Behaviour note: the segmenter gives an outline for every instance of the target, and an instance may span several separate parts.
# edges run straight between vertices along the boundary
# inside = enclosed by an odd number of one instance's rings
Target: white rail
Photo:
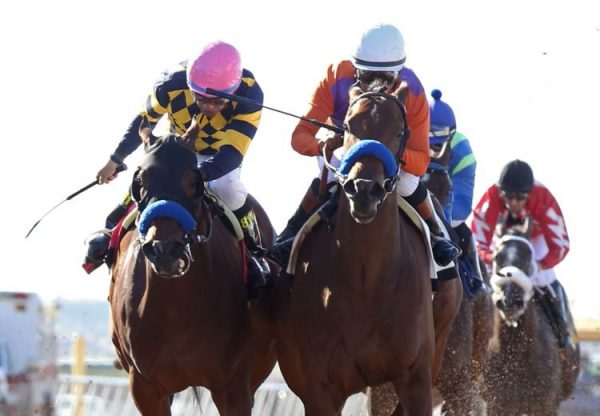
[[[129,393],[127,378],[116,377],[84,376],[75,376],[61,375],[59,389],[56,402],[56,416],[75,416],[76,399],[73,390],[80,387],[83,398],[84,416],[134,416],[139,415]],[[305,414],[300,400],[289,389],[285,383],[277,382],[265,382],[256,393],[252,416],[301,416]],[[210,416],[215,416],[219,415],[208,390],[200,387],[200,408],[196,400],[192,390],[188,389],[175,395],[171,408],[173,416],[195,415]],[[363,394],[357,394],[350,397],[347,401],[343,411],[343,416],[367,416],[368,412],[366,407],[367,397]]]

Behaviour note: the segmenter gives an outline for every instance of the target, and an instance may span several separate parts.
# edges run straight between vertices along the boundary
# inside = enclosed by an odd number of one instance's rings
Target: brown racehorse
[[[250,415],[254,391],[269,374],[275,363],[274,342],[270,335],[269,318],[260,314],[267,311],[260,303],[249,312],[243,276],[243,250],[239,241],[220,218],[222,211],[207,194],[197,170],[195,153],[175,136],[170,134],[147,147],[147,153],[133,181],[132,193],[140,211],[137,227],[125,235],[120,243],[112,273],[110,300],[114,325],[113,339],[120,362],[129,375],[131,393],[138,409],[145,416],[170,416],[170,396],[190,386],[203,386],[209,389],[221,416]],[[254,200],[257,214],[266,241],[270,244],[274,233],[266,215]]]
[[[557,415],[560,402],[564,397],[558,342],[544,309],[541,297],[535,294],[530,275],[535,265],[532,246],[522,233],[507,231],[498,242],[492,267],[493,273],[491,280],[495,305],[494,334],[490,344],[489,358],[485,368],[485,379],[484,397],[487,403],[487,414],[491,416],[518,415]]]
[[[457,348],[457,343],[463,342],[457,335],[450,337],[451,331],[458,314],[468,314],[469,312],[464,310],[462,301],[463,291],[459,278],[440,282],[433,299],[433,312],[435,335],[435,354],[432,366],[432,380],[436,382],[441,371],[447,349],[447,342],[451,342],[451,349]],[[388,383],[371,389],[371,411],[373,416],[389,414],[397,407],[398,399],[395,394],[394,386]],[[435,190],[441,195],[449,195],[449,183],[440,180],[436,182],[437,186],[432,191],[436,197]],[[477,351],[485,350],[487,343],[480,346],[476,344]],[[476,325],[484,324],[488,321],[477,321]],[[443,215],[440,207],[438,207],[438,214]],[[468,324],[473,323],[469,319]]]
[[[462,415],[477,414],[481,412],[482,404],[477,393],[481,389],[481,385],[488,344],[492,331],[491,331],[493,307],[490,294],[486,291],[476,292],[473,297],[467,288],[461,303],[460,310],[453,324],[449,335],[440,373],[435,384],[444,401],[442,413],[446,415]],[[439,151],[431,151],[431,164],[422,180],[443,206],[449,202],[452,184],[449,172],[449,163],[452,152],[450,143],[446,142]],[[484,263],[480,261],[483,277],[489,283]],[[463,285],[470,284],[463,281]]]
[[[287,309],[281,313],[282,329],[278,341],[278,359],[283,374],[289,386],[303,401],[306,416],[339,415],[347,397],[370,386],[392,382],[400,400],[396,414],[431,415],[431,372],[434,350],[433,316],[427,248],[422,235],[397,207],[395,185],[398,176],[397,165],[403,148],[405,125],[404,106],[398,97],[381,93],[368,93],[358,96],[361,91],[354,90],[353,100],[345,119],[346,132],[344,144],[347,151],[338,174],[341,191],[339,195],[337,212],[328,221],[318,224],[305,239],[299,251]]]

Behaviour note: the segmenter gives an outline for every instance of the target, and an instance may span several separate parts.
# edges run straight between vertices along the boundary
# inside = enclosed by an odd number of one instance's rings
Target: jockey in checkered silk
[[[96,175],[100,183],[107,183],[116,177],[116,170],[141,143],[152,134],[152,130],[163,116],[168,118],[172,134],[184,135],[193,125],[197,130],[194,143],[197,154],[199,171],[208,188],[223,200],[234,212],[242,226],[246,243],[254,258],[249,265],[249,278],[263,283],[269,268],[265,260],[258,254],[261,244],[256,218],[247,199],[248,192],[240,180],[241,163],[256,133],[260,121],[263,92],[251,72],[242,67],[240,55],[236,48],[225,42],[218,41],[206,44],[199,55],[164,72],[153,88],[142,111],[135,117],[107,163]],[[95,248],[87,253],[90,261],[97,267],[102,263],[104,254],[101,249],[102,245],[92,238],[88,245]],[[206,92],[207,88],[247,98],[256,104],[241,103],[214,96]],[[106,227],[113,228],[124,213],[129,200],[128,196],[125,202],[108,216]],[[106,239],[104,231],[94,235],[101,239]]]
[[[408,127],[411,133],[402,158],[406,163],[402,167],[397,190],[421,215],[431,230],[434,257],[440,266],[447,266],[459,255],[460,250],[443,237],[442,225],[436,215],[426,187],[419,182],[419,177],[425,173],[429,162],[428,130],[429,126],[429,112],[424,88],[415,73],[404,65],[406,56],[403,36],[397,28],[388,24],[380,24],[370,28],[362,34],[350,59],[340,61],[329,66],[324,77],[314,91],[305,117],[341,127],[349,105],[349,89],[358,83],[365,91],[376,79],[386,85],[386,93],[393,93],[404,81],[409,90],[405,103]],[[318,158],[320,171],[323,165],[322,155],[324,149],[335,167],[340,165],[343,138],[338,134],[320,139],[316,137],[319,127],[301,120],[292,134],[291,146],[300,154]],[[312,213],[319,208],[319,176],[313,181],[296,212],[278,237],[273,249],[273,255],[281,263],[285,263],[293,238]],[[332,182],[334,176],[330,174],[327,182]]]
[[[471,228],[479,247],[479,254],[486,264],[492,264],[497,225],[524,222],[526,217],[529,217],[532,225],[530,240],[534,249],[534,256],[537,263],[537,269],[532,277],[533,284],[545,294],[555,308],[556,315],[564,326],[565,338],[560,340],[562,346],[572,344],[572,341],[566,332],[575,333],[574,327],[566,328],[573,324],[564,289],[557,279],[553,268],[566,257],[570,247],[569,238],[561,209],[557,201],[548,188],[535,179],[530,165],[518,159],[510,162],[503,168],[498,183],[490,186],[474,209]]]

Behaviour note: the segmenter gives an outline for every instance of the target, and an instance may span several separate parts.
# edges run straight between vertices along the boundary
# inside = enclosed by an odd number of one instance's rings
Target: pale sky
[[[455,112],[459,129],[470,139],[478,164],[475,203],[509,160],[520,158],[531,163],[536,177],[551,189],[561,205],[571,239],[571,252],[556,271],[571,298],[576,316],[600,318],[600,274],[594,264],[599,227],[594,217],[594,180],[600,179],[596,159],[600,151],[600,136],[593,120],[598,120],[600,88],[600,2],[590,1],[382,1],[222,2],[135,0],[94,2],[25,0],[2,3],[0,14],[2,99],[0,104],[4,136],[0,167],[4,219],[0,289],[37,291],[46,301],[56,297],[106,299],[110,279],[105,266],[88,276],[81,267],[84,237],[103,226],[106,215],[125,193],[142,151],[138,150],[126,161],[131,168],[110,184],[92,188],[49,214],[26,241],[23,237],[36,220],[71,193],[92,181],[114,148],[134,115],[139,111],[153,83],[163,69],[198,52],[205,42],[220,39],[232,43],[240,50],[244,66],[252,71],[265,92],[265,105],[302,115],[313,89],[330,62],[347,57],[356,37],[373,22],[395,23],[406,37],[407,65],[415,71],[427,91],[438,87]],[[247,188],[261,201],[279,232],[296,207],[312,177],[317,174],[316,161],[293,152],[288,142],[297,120],[265,109],[260,128],[245,159],[242,176]]]

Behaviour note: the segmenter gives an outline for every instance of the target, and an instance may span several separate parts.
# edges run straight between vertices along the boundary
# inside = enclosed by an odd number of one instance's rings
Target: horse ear
[[[409,90],[408,84],[406,80],[402,80],[399,85],[392,93],[393,96],[397,97],[400,102],[405,105],[406,101],[406,98],[408,94]]]
[[[198,138],[200,130],[196,119],[192,117],[192,121],[190,127],[186,131],[181,137],[181,142],[193,151],[195,151],[195,140]]]
[[[359,85],[355,84],[350,88],[349,93],[349,101],[350,103],[354,102],[357,97],[364,93],[364,92]]]

